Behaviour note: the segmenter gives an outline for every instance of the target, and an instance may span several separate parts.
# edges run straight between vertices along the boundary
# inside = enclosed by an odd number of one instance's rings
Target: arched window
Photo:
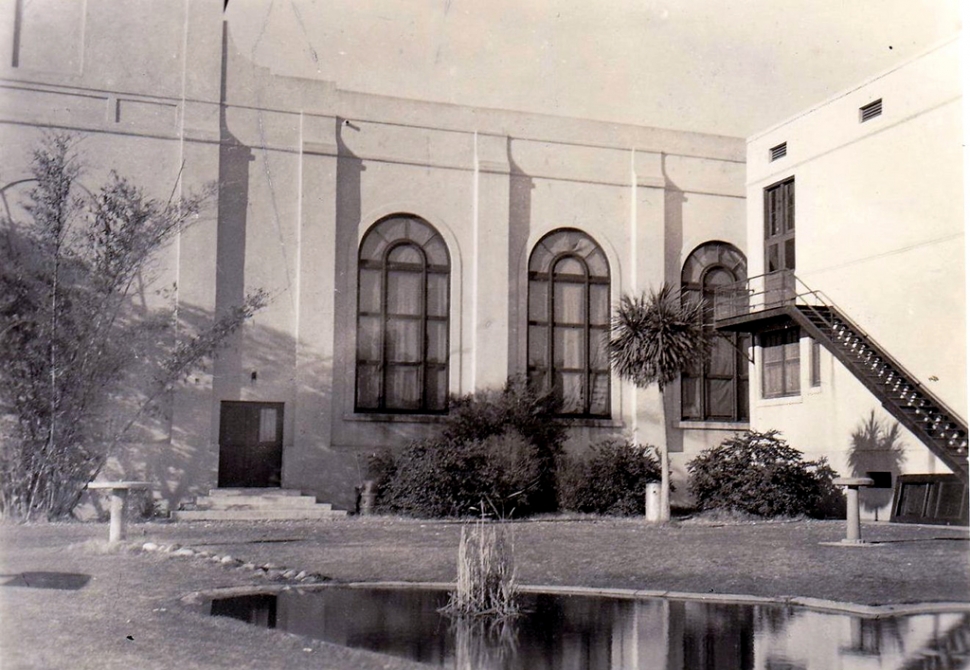
[[[682,418],[686,420],[719,421],[748,421],[748,362],[744,352],[748,349],[749,337],[743,334],[725,333],[714,338],[711,352],[705,364],[681,375]],[[700,246],[691,253],[683,267],[681,281],[685,299],[703,300],[705,307],[705,324],[713,328],[713,300],[716,289],[746,279],[746,261],[744,255],[732,245],[721,242],[709,242]]]
[[[529,262],[528,326],[528,374],[530,382],[544,389],[552,389],[561,401],[561,414],[568,416],[610,416],[610,367],[607,349],[610,320],[610,272],[605,254],[591,238],[578,230],[561,229],[544,236],[532,251]]]
[[[361,411],[398,412],[437,412],[446,410],[448,389],[449,312],[450,257],[443,239],[428,223],[417,217],[406,215],[395,215],[377,222],[365,235],[359,250],[358,281],[356,391],[356,410]]]

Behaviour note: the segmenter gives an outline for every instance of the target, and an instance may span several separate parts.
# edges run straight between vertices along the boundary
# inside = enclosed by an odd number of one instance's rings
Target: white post
[[[662,493],[662,485],[658,482],[651,482],[646,485],[645,502],[646,512],[645,516],[647,521],[653,523],[657,523],[661,521]]]

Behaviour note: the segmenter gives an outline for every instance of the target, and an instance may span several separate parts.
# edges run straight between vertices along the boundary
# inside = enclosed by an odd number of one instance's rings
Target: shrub
[[[562,508],[585,513],[616,515],[641,515],[645,513],[645,491],[647,483],[660,480],[660,468],[655,447],[610,440],[592,446],[587,458],[567,461],[560,471],[560,503]]]
[[[689,489],[700,509],[719,509],[745,512],[764,517],[806,515],[815,517],[827,515],[834,501],[842,499],[832,481],[836,474],[823,458],[813,461],[803,461],[801,453],[779,437],[777,431],[759,432],[748,431],[725,440],[719,445],[703,452],[687,465],[689,476]]]
[[[451,409],[439,437],[410,444],[396,457],[387,452],[370,457],[370,474],[379,486],[377,505],[379,511],[432,517],[469,515],[477,512],[482,502],[490,512],[500,516],[519,516],[552,511],[557,508],[556,465],[561,455],[566,430],[551,419],[556,407],[552,397],[529,388],[523,379],[513,379],[500,391],[486,391],[453,399]]]

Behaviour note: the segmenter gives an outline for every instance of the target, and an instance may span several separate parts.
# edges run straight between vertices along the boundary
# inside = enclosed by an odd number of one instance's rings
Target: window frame
[[[580,375],[582,392],[579,411],[559,411],[556,417],[608,419],[612,416],[611,397],[611,372],[607,346],[610,330],[611,296],[611,280],[609,262],[601,246],[583,231],[571,228],[560,228],[547,233],[534,246],[530,254],[527,278],[527,344],[526,371],[530,384],[538,384],[541,388],[565,394],[559,375]],[[563,284],[583,287],[582,322],[558,321],[556,315],[556,287]],[[556,335],[563,329],[581,332],[581,365],[566,367],[564,353],[562,365],[557,365]],[[581,266],[582,274],[557,272],[557,265],[568,260],[576,261]],[[557,242],[556,237],[571,239],[573,248],[553,253],[545,244]],[[594,368],[591,354],[596,336],[602,337],[601,364]],[[588,261],[595,254],[605,268],[605,274],[595,274]],[[596,385],[597,377],[606,377],[604,396],[594,400],[598,393]],[[534,318],[533,310],[540,299],[544,304],[544,318]],[[605,292],[599,291],[603,305],[594,305],[594,286],[605,286]],[[594,322],[593,313],[605,309],[605,319],[603,323]],[[545,296],[537,299],[535,291],[539,284],[544,285]],[[576,249],[586,243],[591,246],[585,256]],[[538,343],[533,333],[538,329],[545,329]],[[540,263],[546,266],[544,270],[535,268]],[[602,405],[602,411],[594,411],[597,405]],[[541,363],[533,362],[540,357]]]
[[[765,399],[771,399],[797,397],[801,395],[801,328],[786,328],[786,329],[767,331],[758,335],[761,351],[761,396]],[[781,372],[781,383],[779,389],[775,389],[773,384],[769,384],[769,371],[778,368]],[[777,360],[768,361],[768,350],[781,354]]]
[[[688,371],[681,374],[681,420],[711,423],[747,423],[750,419],[749,395],[750,385],[748,359],[744,351],[750,344],[750,337],[739,333],[719,333],[716,337],[728,339],[733,352],[731,375],[711,373],[714,353],[713,349],[698,371]],[[747,277],[746,257],[736,246],[720,241],[709,241],[698,246],[688,256],[683,265],[681,276],[682,295],[685,300],[699,299],[705,302],[704,318],[705,326],[713,330],[713,304],[714,286],[707,283],[707,279],[716,271],[723,271],[732,277],[735,282],[744,281]],[[710,381],[731,381],[732,402],[731,415],[714,414],[712,407]],[[699,413],[688,414],[687,408],[696,403],[689,396],[691,380],[696,380],[698,397],[696,404],[699,408]],[[702,266],[702,257],[714,255],[716,259]]]
[[[383,218],[373,224],[361,239],[358,251],[354,404],[354,413],[371,414],[442,414],[447,412],[450,370],[451,268],[450,253],[444,239],[432,225],[420,217],[409,214],[395,214]],[[415,298],[416,314],[392,312],[389,300],[394,275],[403,273],[420,275]],[[420,322],[415,360],[391,360],[390,341],[394,324]],[[389,382],[396,371],[404,369],[417,370],[417,404],[410,406],[405,400],[389,397]],[[363,300],[364,272],[378,273],[378,310],[364,309]],[[364,319],[375,319],[378,325],[375,332],[377,359],[362,357]],[[431,276],[443,277],[444,290],[441,296],[440,314],[432,314],[429,308]],[[367,367],[373,370],[377,389],[375,398],[362,398],[362,378]],[[443,361],[432,360],[430,347],[432,324],[437,324],[442,338],[439,348],[443,353]],[[392,260],[392,254],[403,247],[417,251],[420,262]],[[371,235],[381,236],[377,249],[380,255],[372,253],[364,257]],[[443,250],[444,264],[434,262],[428,251],[433,244]],[[439,377],[438,393],[433,398],[429,390],[429,379],[433,373]],[[394,232],[403,223],[403,234]],[[444,393],[440,393],[440,384],[444,384]],[[412,226],[416,226],[418,233],[412,232]],[[388,229],[394,234],[388,238]]]

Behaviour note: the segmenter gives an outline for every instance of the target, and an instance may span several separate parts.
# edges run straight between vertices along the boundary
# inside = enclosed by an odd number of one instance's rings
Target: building
[[[893,488],[899,475],[959,472],[961,481],[940,485],[953,490],[943,495],[926,481],[911,491],[910,506],[926,493],[941,517],[965,516],[966,442],[966,350],[962,111],[958,40],[949,41],[747,140],[747,253],[751,278],[739,313],[725,299],[719,325],[754,334],[754,366],[751,378],[751,423],[760,429],[777,428],[809,458],[826,457],[836,470],[846,475],[875,477],[877,487],[863,492],[863,508],[870,518],[888,519]],[[884,440],[886,433],[897,420],[903,426],[891,450]],[[828,326],[850,327],[840,335]],[[920,516],[914,507],[901,516]],[[906,387],[919,396],[903,398]]]
[[[0,18],[0,53],[13,54],[0,71],[0,188],[12,217],[23,197],[30,150],[46,127],[82,133],[87,178],[94,185],[115,169],[161,198],[215,181],[219,191],[209,211],[159,261],[157,282],[178,286],[171,296],[145,296],[146,305],[175,304],[185,319],[204,324],[235,304],[252,288],[266,289],[274,299],[214,363],[175,391],[165,416],[149,424],[112,462],[113,473],[155,482],[170,508],[215,488],[259,486],[296,489],[350,509],[370,452],[433,434],[448,395],[501,386],[510,375],[524,374],[561,391],[573,452],[611,436],[656,443],[663,414],[657,390],[639,390],[611,375],[602,342],[614,300],[671,281],[712,300],[726,286],[764,272],[763,192],[794,177],[798,185],[798,278],[823,288],[917,374],[939,378],[940,395],[961,409],[965,404],[961,172],[959,162],[960,92],[939,62],[955,58],[952,44],[748,141],[670,130],[390,98],[342,90],[330,82],[282,77],[238,54],[216,3],[160,3],[153,14],[118,12],[116,1],[90,0],[51,12],[40,3],[7,3]],[[809,340],[785,333],[777,345],[749,320],[720,339],[710,364],[683,378],[666,411],[675,478],[684,480],[687,460],[737,430],[777,428],[809,455],[827,455],[838,470],[846,468],[846,439],[875,401],[831,357],[815,355]],[[946,469],[909,438],[902,472],[935,473]],[[922,347],[908,328],[922,319],[946,329],[946,341]],[[783,371],[779,398],[765,397],[764,362]],[[858,123],[858,107],[883,99],[883,115]],[[757,331],[752,367],[745,332]],[[884,193],[897,196],[891,206],[873,201]],[[866,232],[876,220],[885,226],[876,237]],[[899,164],[882,159],[887,142]],[[783,142],[789,153],[770,161]]]

